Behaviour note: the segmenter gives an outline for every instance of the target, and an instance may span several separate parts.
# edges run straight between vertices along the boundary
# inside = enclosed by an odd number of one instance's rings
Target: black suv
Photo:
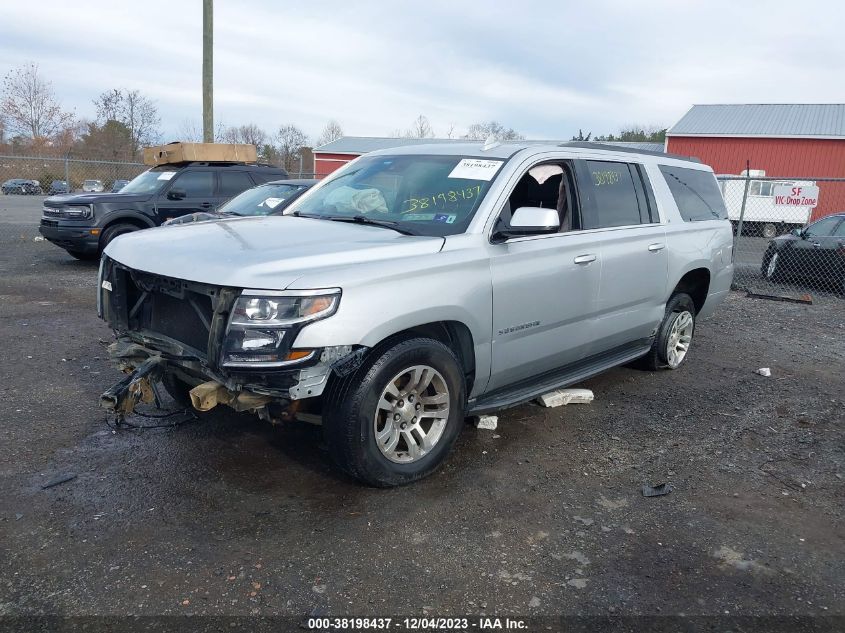
[[[141,229],[157,226],[171,218],[187,214],[213,210],[230,198],[254,186],[287,177],[287,172],[283,169],[265,164],[192,162],[157,166],[139,175],[118,193],[98,193],[55,196],[44,200],[39,231],[45,238],[79,259],[96,259],[109,242],[119,235]]]

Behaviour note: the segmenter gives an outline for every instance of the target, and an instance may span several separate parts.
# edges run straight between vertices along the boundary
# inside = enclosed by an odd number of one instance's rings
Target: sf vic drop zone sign
[[[819,190],[818,186],[802,186],[780,185],[775,187],[773,193],[775,206],[800,206],[814,208],[818,205]]]

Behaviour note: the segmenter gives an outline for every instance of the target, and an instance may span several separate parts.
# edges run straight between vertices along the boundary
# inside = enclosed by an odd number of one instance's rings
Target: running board
[[[467,415],[479,415],[514,406],[527,402],[547,392],[575,384],[612,368],[632,361],[645,355],[651,348],[653,339],[644,339],[582,360],[562,368],[556,369],[493,391],[467,403]]]

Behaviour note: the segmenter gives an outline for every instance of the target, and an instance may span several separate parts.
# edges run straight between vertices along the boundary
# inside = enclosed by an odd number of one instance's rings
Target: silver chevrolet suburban
[[[729,290],[733,274],[731,226],[712,169],[692,159],[593,144],[498,143],[491,141],[405,147],[371,153],[355,160],[322,181],[279,216],[239,218],[139,232],[114,239],[102,257],[98,286],[98,312],[117,333],[110,357],[128,376],[102,395],[102,405],[122,415],[155,398],[158,381],[176,400],[204,411],[221,403],[274,422],[297,419],[321,423],[334,460],[346,472],[368,485],[389,486],[408,483],[429,474],[446,458],[467,417],[515,405],[632,360],[652,369],[677,369],[687,357],[698,320],[712,313]]]

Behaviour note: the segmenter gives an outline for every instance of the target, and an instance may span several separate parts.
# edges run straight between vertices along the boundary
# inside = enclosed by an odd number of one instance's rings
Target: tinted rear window
[[[718,219],[724,219],[728,217],[724,202],[716,180],[712,172],[664,165],[660,165],[660,169],[668,185],[683,219],[688,222]]]

